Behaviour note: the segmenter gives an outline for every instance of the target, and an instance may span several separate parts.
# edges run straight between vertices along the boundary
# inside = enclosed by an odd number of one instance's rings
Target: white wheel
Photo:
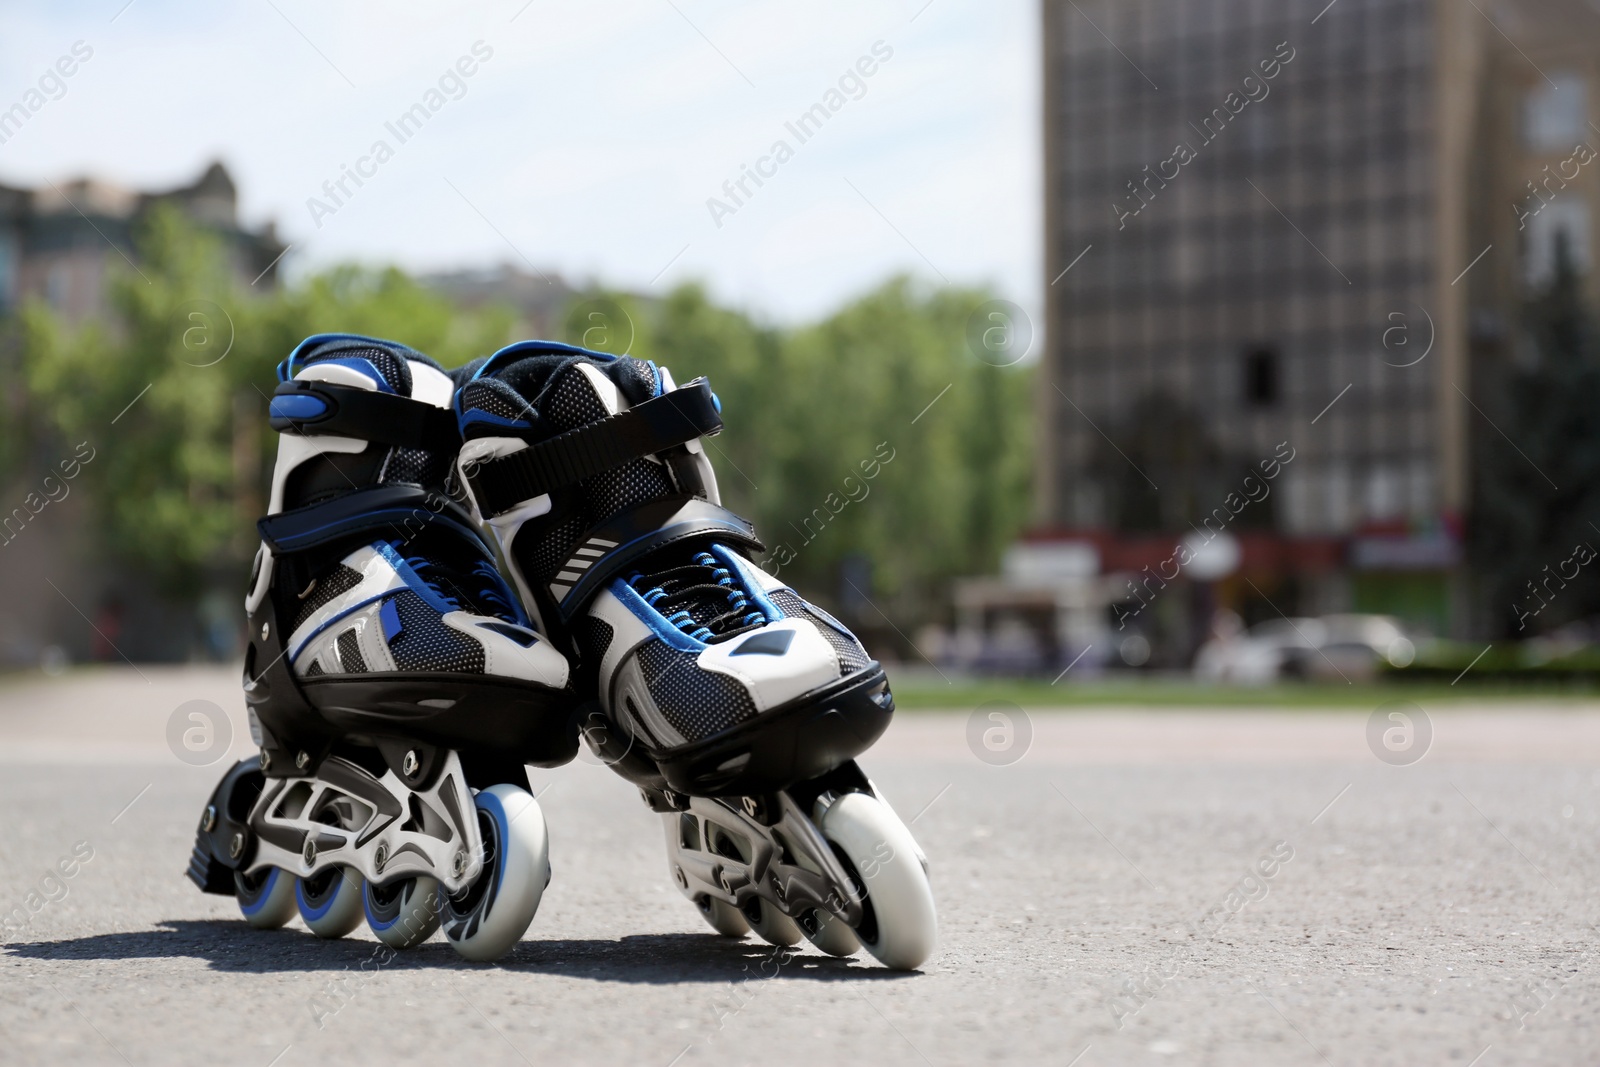
[[[702,896],[695,901],[697,908],[708,923],[721,935],[732,938],[741,939],[750,932],[750,927],[744,916],[735,906],[719,899],[708,896]]]
[[[833,914],[817,909],[811,909],[796,921],[803,936],[814,946],[826,954],[838,957],[852,956],[861,950],[861,943],[846,923]]]
[[[423,943],[439,928],[440,893],[437,881],[430,877],[420,876],[380,887],[366,882],[363,897],[364,912],[368,927],[380,941],[397,950],[409,949]]]
[[[757,897],[750,899],[741,911],[753,932],[773,946],[788,947],[797,944],[802,938],[801,931],[792,919],[778,910],[776,906],[764,899]]]
[[[295,883],[295,900],[301,919],[312,933],[323,939],[343,938],[361,924],[363,916],[363,879],[357,871],[343,867],[333,867],[309,878],[296,878]]]
[[[864,916],[855,933],[865,949],[884,965],[896,969],[914,969],[927,960],[934,950],[937,932],[935,905],[927,876],[919,857],[919,850],[908,829],[888,807],[867,793],[848,793],[837,800],[824,812],[819,829],[849,862],[864,900]]]
[[[295,878],[282,870],[270,867],[252,876],[234,872],[236,899],[246,923],[257,929],[278,929],[293,918],[296,912],[295,891]]]
[[[482,870],[477,879],[454,896],[445,896],[440,904],[443,929],[452,946],[466,959],[484,963],[502,956],[518,942],[533,919],[550,876],[547,829],[541,809],[532,796],[516,786],[500,784],[478,792],[475,799],[484,850]]]

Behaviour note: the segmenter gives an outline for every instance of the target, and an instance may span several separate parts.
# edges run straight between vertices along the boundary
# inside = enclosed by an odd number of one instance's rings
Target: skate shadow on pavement
[[[851,958],[830,957],[803,943],[791,949],[775,947],[752,936],[740,941],[709,933],[630,934],[617,940],[592,939],[524,940],[497,964],[508,970],[547,974],[597,981],[657,984],[773,978],[826,981],[857,980],[878,981],[903,979],[920,973],[891,971],[878,965],[864,951]],[[454,954],[454,950],[442,943],[432,943],[424,947]]]
[[[864,953],[852,958],[832,958],[804,945],[782,950],[751,937],[740,942],[709,933],[630,934],[619,939],[525,939],[493,966],[503,970],[606,982],[668,984],[776,977],[805,980],[897,980],[918,974],[881,968]],[[372,960],[384,967],[477,971],[484,966],[464,960],[438,936],[420,947],[393,955],[377,941],[365,938],[324,940],[296,927],[262,932],[235,920],[164,920],[154,929],[0,945],[9,956],[50,961],[119,960],[192,958],[205,961],[212,970],[231,973],[257,973],[342,971]]]

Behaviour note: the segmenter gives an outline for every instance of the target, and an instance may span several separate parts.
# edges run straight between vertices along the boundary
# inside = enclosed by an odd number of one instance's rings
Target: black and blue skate
[[[443,922],[448,938],[468,958],[490,959],[508,950],[530,923],[549,873],[544,820],[528,791],[525,764],[563,764],[577,751],[568,658],[539,635],[495,567],[493,550],[460,500],[453,473],[460,440],[451,404],[456,382],[431,359],[394,342],[336,334],[309,337],[282,363],[270,413],[280,446],[247,605],[249,635],[243,686],[260,757],[240,764],[223,780],[203,819],[189,875],[206,891],[236,894],[252,925],[279,926],[296,912],[320,936],[343,936],[364,918],[379,937],[397,948],[419,943]]]
[[[596,698],[584,734],[602,758],[641,787],[649,804],[668,815],[668,845],[675,880],[720,931],[739,932],[751,923],[768,940],[793,944],[804,933],[829,951],[854,951],[861,943],[890,966],[915,967],[932,951],[935,921],[924,862],[912,836],[853,762],[889,725],[894,707],[884,670],[844,626],[751,560],[763,548],[750,523],[723,507],[701,438],[721,431],[720,405],[703,378],[678,387],[668,370],[643,361],[546,342],[523,342],[476,366],[457,392],[456,409],[464,442],[458,464],[473,506],[496,538],[515,585],[534,622],[573,653],[581,689]]]

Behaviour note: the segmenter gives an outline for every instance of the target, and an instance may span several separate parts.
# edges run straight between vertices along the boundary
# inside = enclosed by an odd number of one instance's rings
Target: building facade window
[[[1528,148],[1537,152],[1571,150],[1578,142],[1587,140],[1587,84],[1584,78],[1574,73],[1552,73],[1548,82],[1542,81],[1523,98],[1523,135]]]
[[[1376,522],[1385,522],[1402,518],[1405,512],[1404,485],[1402,471],[1392,464],[1378,464],[1368,475],[1363,511],[1365,520]]]
[[[1243,393],[1245,402],[1249,407],[1268,408],[1277,405],[1281,394],[1281,380],[1278,351],[1270,346],[1257,346],[1246,350],[1243,359]]]

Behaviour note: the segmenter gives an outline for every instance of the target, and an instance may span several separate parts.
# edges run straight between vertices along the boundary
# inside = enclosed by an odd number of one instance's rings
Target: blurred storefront
[[[955,637],[945,659],[958,666],[983,672],[1049,674],[1070,666],[1086,675],[1107,667],[1187,668],[1222,616],[1248,626],[1283,618],[1351,614],[1393,617],[1415,634],[1442,634],[1450,618],[1451,577],[1462,561],[1459,536],[1450,530],[1372,527],[1350,536],[1290,536],[1264,531],[1187,536],[1120,536],[1108,530],[1039,530],[1007,551],[1000,576],[959,581],[955,591]]]

